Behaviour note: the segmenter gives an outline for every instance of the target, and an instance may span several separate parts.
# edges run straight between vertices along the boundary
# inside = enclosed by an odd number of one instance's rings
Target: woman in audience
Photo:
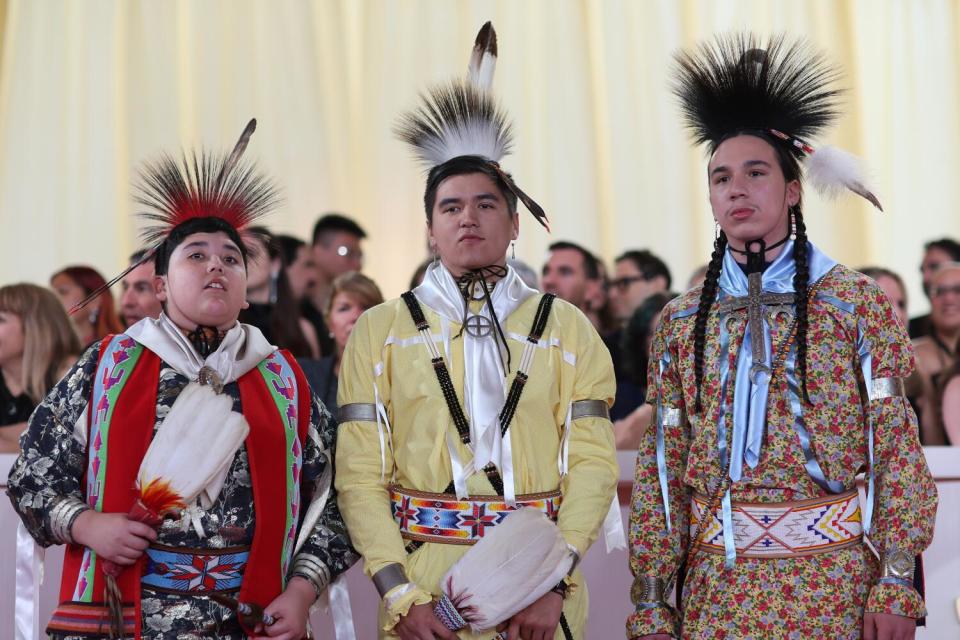
[[[72,314],[71,318],[82,345],[87,346],[110,334],[122,333],[123,325],[119,317],[114,299],[109,290],[104,290],[97,298],[89,303],[79,312]],[[88,266],[76,265],[66,267],[52,276],[50,282],[51,287],[57,295],[68,314],[75,305],[106,284],[104,277],[94,269]]]
[[[79,341],[70,321],[56,296],[48,290],[31,284],[17,284],[0,287],[0,453],[19,453],[19,436],[26,427],[26,422],[36,406],[65,372],[80,353]]]
[[[297,358],[319,358],[319,348],[316,333],[312,325],[301,316],[299,300],[292,294],[282,263],[279,247],[270,232],[262,227],[251,227],[249,235],[243,239],[253,252],[247,266],[247,302],[249,306],[241,311],[238,321],[256,326],[272,344],[289,351]]]
[[[960,338],[960,263],[948,263],[941,266],[931,279],[930,286],[931,311],[930,316],[932,330],[930,334],[913,340],[917,369],[908,386],[919,385],[921,390],[917,405],[920,411],[921,440],[924,445],[942,445],[947,443],[947,436],[944,430],[942,399],[946,376],[957,360],[957,349]]]
[[[333,283],[330,301],[324,312],[335,346],[334,355],[324,357],[319,360],[310,362],[300,361],[301,366],[314,392],[323,402],[334,418],[336,418],[338,381],[341,359],[349,337],[358,318],[368,309],[382,303],[384,299],[379,287],[368,277],[356,272],[348,272],[336,278]]]
[[[666,305],[675,295],[671,293],[656,293],[647,298],[634,312],[624,327],[621,346],[623,357],[624,368],[631,381],[641,389],[641,398],[646,396],[647,373],[651,340],[659,323],[660,313]],[[653,413],[653,406],[644,402],[624,418],[614,422],[614,430],[617,449],[637,450],[641,437],[650,423]]]
[[[885,268],[872,266],[859,269],[861,273],[873,279],[884,292],[892,306],[902,327],[906,328],[909,321],[907,306],[908,301],[906,289],[900,276],[894,272]]]

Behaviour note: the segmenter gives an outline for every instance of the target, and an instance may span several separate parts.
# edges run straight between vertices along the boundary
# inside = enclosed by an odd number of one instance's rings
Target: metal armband
[[[91,507],[78,498],[70,496],[59,499],[50,510],[49,523],[50,532],[56,541],[67,544],[75,542],[71,531],[73,523],[80,514]]]
[[[338,407],[338,422],[342,423],[354,421],[377,422],[376,405],[372,403],[351,403]]]
[[[291,576],[298,576],[304,578],[313,585],[318,598],[330,583],[330,572],[327,566],[317,557],[309,554],[301,553],[296,556],[290,571]]]
[[[635,577],[631,590],[631,601],[639,608],[649,608],[665,606],[664,595],[664,584],[661,578],[653,576],[644,575]]]
[[[881,583],[894,583],[912,587],[914,582],[915,563],[915,559],[913,555],[905,551],[897,549],[887,551],[883,556]]]
[[[609,420],[609,408],[606,401],[602,400],[581,400],[572,402],[571,415],[571,419],[576,420],[581,418],[594,417]]]
[[[380,597],[382,598],[392,589],[400,585],[409,583],[403,567],[400,563],[392,563],[384,567],[374,574],[372,579]]]
[[[868,393],[868,397],[871,402],[893,397],[906,397],[904,381],[902,377],[884,377],[882,378],[873,378]]]
[[[678,427],[683,424],[684,418],[683,410],[677,407],[663,406],[661,408],[662,415],[661,417],[663,426]]]

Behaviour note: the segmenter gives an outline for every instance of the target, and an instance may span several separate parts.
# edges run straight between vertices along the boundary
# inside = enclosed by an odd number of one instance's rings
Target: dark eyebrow
[[[188,250],[193,247],[202,248],[209,248],[209,243],[205,241],[194,241],[185,245],[184,246],[184,251]],[[240,254],[240,250],[231,242],[231,243],[224,244],[224,249],[235,253]]]
[[[770,167],[770,163],[763,160],[749,160],[745,162],[744,161],[743,166],[747,168],[755,166],[759,166]],[[729,167],[725,165],[722,165],[717,167],[710,171],[710,175],[714,175],[718,173],[725,172],[729,172]]]
[[[438,206],[442,207],[451,204],[457,204],[462,202],[462,199],[455,197],[443,198],[439,203]]]
[[[500,200],[500,196],[495,193],[483,193],[475,195],[475,200]]]

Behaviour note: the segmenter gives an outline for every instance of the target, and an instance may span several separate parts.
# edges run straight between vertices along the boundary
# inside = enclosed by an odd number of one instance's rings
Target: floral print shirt
[[[810,401],[802,406],[803,421],[810,435],[812,451],[828,479],[852,490],[858,473],[868,471],[868,428],[874,428],[876,498],[869,540],[880,554],[897,549],[917,555],[932,539],[936,505],[936,489],[919,443],[916,417],[905,397],[897,396],[870,401],[863,387],[858,341],[863,340],[870,346],[872,378],[907,377],[915,366],[910,343],[882,291],[871,279],[838,264],[819,280],[810,297],[806,381]],[[695,412],[694,326],[701,290],[700,286],[673,300],[665,309],[651,348],[648,403],[683,413],[678,425],[663,426],[672,529],[667,532],[656,457],[656,428],[648,429],[639,447],[630,521],[631,569],[636,577],[653,576],[666,580],[683,559],[689,542],[689,504],[692,491],[710,496],[727,472],[721,465],[717,439],[720,404],[719,322],[725,322],[730,338],[728,357],[731,387],[748,315],[744,308],[720,314],[715,304],[707,320],[701,412]],[[863,610],[918,617],[924,614],[923,601],[911,587],[876,583],[878,566],[874,558],[853,557],[841,551],[836,557],[808,556],[802,561],[737,558],[736,569],[724,574],[722,557],[708,558],[703,569],[686,581],[684,620],[708,630],[722,628],[718,616],[740,616],[726,628],[737,637],[782,637],[767,634],[758,626],[762,609],[797,618],[807,618],[801,595],[814,605],[835,571],[859,571],[843,579],[865,584],[862,596],[847,598],[854,611],[840,612],[815,630],[827,637],[858,637]],[[771,379],[762,454],[756,467],[744,466],[743,477],[730,488],[733,502],[785,502],[827,495],[809,476],[783,371]],[[627,623],[628,638],[657,633],[678,634],[679,619],[671,608],[639,606]],[[774,353],[787,343],[794,321],[793,313],[765,307]],[[726,411],[727,449],[732,431],[732,411]],[[698,630],[689,637],[724,637]],[[850,626],[850,636],[830,624]],[[784,614],[783,597],[794,613]],[[757,588],[757,600],[749,599]]]

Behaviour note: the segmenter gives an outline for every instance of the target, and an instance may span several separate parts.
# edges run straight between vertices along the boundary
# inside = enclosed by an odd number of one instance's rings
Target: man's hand
[[[864,614],[863,640],[913,640],[916,632],[916,619],[893,614],[868,612]]]
[[[100,557],[123,566],[133,565],[148,547],[157,537],[156,531],[148,525],[129,519],[125,513],[101,513],[91,509],[84,511],[75,519],[71,529],[71,534],[75,542],[91,549]]]
[[[457,640],[457,636],[443,625],[433,612],[433,603],[412,606],[406,615],[401,617],[395,628],[401,640]]]
[[[314,587],[309,581],[299,576],[295,576],[290,579],[285,590],[264,609],[264,613],[273,617],[275,622],[268,626],[260,624],[254,630],[254,638],[271,638],[279,640],[300,640],[306,636],[306,628],[310,608],[316,599],[317,595]]]
[[[551,591],[527,607],[516,614],[506,623],[507,633],[507,640],[553,640],[562,613],[563,599],[559,594]]]

